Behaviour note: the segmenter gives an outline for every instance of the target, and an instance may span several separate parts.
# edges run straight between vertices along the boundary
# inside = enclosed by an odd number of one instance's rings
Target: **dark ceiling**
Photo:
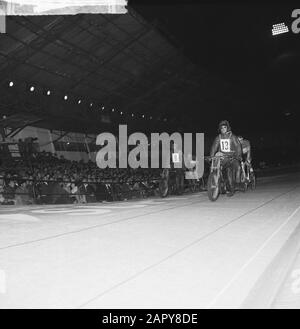
[[[260,82],[263,75],[268,75],[268,70],[274,61],[281,55],[288,52],[298,52],[300,44],[299,35],[290,33],[275,37],[271,35],[272,24],[283,22],[290,26],[293,20],[291,13],[295,7],[290,5],[251,5],[234,3],[224,4],[201,5],[191,4],[183,5],[135,6],[137,10],[150,20],[158,20],[176,38],[179,45],[184,49],[184,53],[196,64],[208,68],[225,79],[235,83],[242,83],[248,86],[259,78]]]
[[[265,123],[263,116],[273,120],[274,124],[280,123],[285,114],[291,112],[299,119],[299,113],[297,109],[300,84],[298,77],[300,72],[300,34],[288,33],[272,37],[272,25],[283,22],[290,28],[293,20],[291,16],[292,12],[298,6],[274,4],[243,4],[229,2],[224,4],[218,3],[197,5],[192,3],[171,5],[143,6],[136,5],[135,9],[144,15],[149,20],[158,20],[183,49],[183,53],[195,64],[218,76],[223,80],[232,84],[236,92],[234,97],[241,107],[238,111],[246,113],[249,104],[255,120],[250,120],[252,125],[256,125],[259,130]],[[227,107],[223,115],[235,118],[235,110],[229,111]],[[224,109],[221,105],[221,99],[219,117]],[[262,121],[261,127],[257,121]]]
[[[147,121],[156,122],[155,125],[167,122],[169,109],[177,99],[182,98],[181,92],[187,93],[206,82],[205,71],[200,77],[195,65],[157,31],[155,26],[146,22],[142,17],[130,9],[127,15],[91,15],[28,17],[7,17],[7,33],[1,35],[0,52],[1,96],[1,113],[7,115],[26,111],[42,116],[56,126],[61,124],[68,129],[80,129],[95,130],[103,129],[104,123],[133,122],[148,126]],[[223,90],[223,82],[219,83],[218,89]],[[14,86],[9,87],[10,80]],[[49,89],[51,95],[46,95]],[[35,89],[30,91],[31,86]]]
[[[268,5],[209,4],[143,5],[129,2],[129,12],[124,15],[93,15],[26,17],[7,17],[7,34],[0,34],[0,72],[1,76],[0,113],[8,115],[20,112],[36,115],[43,119],[42,125],[54,128],[97,133],[101,130],[127,122],[132,129],[149,130],[187,129],[191,131],[214,131],[218,121],[224,118],[231,120],[235,126],[243,126],[247,129],[256,130],[279,126],[289,129],[300,119],[297,111],[299,82],[297,78],[300,71],[300,35],[290,32],[272,38],[271,31],[272,24],[284,22],[290,27],[292,6]],[[9,81],[14,81],[14,87],[8,87]],[[33,92],[29,91],[30,86],[36,87]],[[46,95],[47,90],[51,90],[51,95]],[[68,95],[68,99],[64,100],[64,95]]]

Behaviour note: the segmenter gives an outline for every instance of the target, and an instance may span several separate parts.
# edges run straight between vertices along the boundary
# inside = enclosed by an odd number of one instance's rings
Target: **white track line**
[[[294,210],[292,214],[282,223],[276,231],[272,233],[272,234],[262,245],[255,253],[240,269],[232,278],[220,291],[214,298],[206,307],[207,308],[211,308],[231,285],[234,283],[241,274],[249,265],[253,261],[279,231],[287,224],[298,211],[300,207],[299,205],[296,210]]]

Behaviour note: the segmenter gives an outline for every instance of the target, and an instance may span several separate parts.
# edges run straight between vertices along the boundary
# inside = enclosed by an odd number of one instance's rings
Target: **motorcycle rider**
[[[237,137],[232,133],[230,125],[227,120],[224,120],[219,123],[218,127],[219,131],[219,135],[215,139],[211,147],[210,156],[214,156],[216,154],[225,156],[222,161],[223,176],[226,180],[227,192],[227,196],[231,196],[234,194],[236,185],[240,182],[239,176],[239,172],[240,162],[242,156],[242,152],[241,145]],[[225,157],[229,155],[231,157]]]

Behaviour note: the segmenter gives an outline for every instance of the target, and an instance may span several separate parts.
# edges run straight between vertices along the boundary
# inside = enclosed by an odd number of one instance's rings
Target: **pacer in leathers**
[[[240,161],[242,154],[241,145],[237,137],[232,133],[230,125],[227,120],[222,120],[219,124],[218,128],[219,134],[215,139],[211,147],[210,156],[214,156],[218,151],[226,157],[222,160],[223,172],[223,176],[226,180],[227,190],[227,195],[230,196],[234,195],[235,188],[238,184],[240,180],[238,176],[239,172]],[[230,156],[229,158],[225,155]]]

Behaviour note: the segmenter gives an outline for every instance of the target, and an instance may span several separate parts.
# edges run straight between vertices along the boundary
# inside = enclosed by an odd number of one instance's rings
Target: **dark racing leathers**
[[[182,189],[183,191],[184,187],[184,181],[185,165],[184,163],[183,154],[181,150],[173,150],[173,152],[171,154],[171,167],[172,171],[175,175],[176,182],[176,186],[181,190]],[[177,162],[181,164],[181,165],[178,169],[175,164]],[[177,193],[180,193],[180,191],[177,191]]]
[[[245,164],[245,165],[249,166],[251,162],[252,158],[251,157],[251,146],[249,141],[245,139],[244,139],[241,141],[240,142],[242,150],[242,160]],[[240,166],[239,169],[237,173],[237,181],[240,181],[241,173],[242,168]]]
[[[244,160],[250,163],[251,161],[251,146],[249,141],[245,139],[243,139],[240,143],[242,148],[242,152]]]
[[[229,157],[225,157],[222,161],[223,172],[223,176],[226,180],[227,189],[230,193],[234,193],[236,182],[239,182],[239,173],[240,161],[242,154],[241,144],[236,136],[230,131],[226,133],[218,135],[215,139],[211,148],[210,156],[214,156],[217,152],[221,152],[226,156],[231,156]]]

